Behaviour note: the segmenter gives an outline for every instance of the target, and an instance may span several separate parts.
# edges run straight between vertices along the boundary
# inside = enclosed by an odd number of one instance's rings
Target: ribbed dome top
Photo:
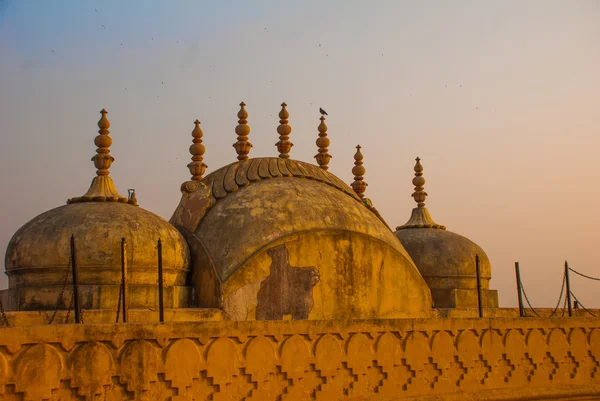
[[[223,167],[206,176],[203,181],[190,181],[185,184],[192,193],[190,201],[197,205],[192,216],[185,209],[191,205],[182,203],[171,220],[172,224],[186,228],[202,240],[209,253],[221,280],[226,280],[243,261],[259,249],[276,239],[297,232],[322,229],[360,232],[385,242],[399,251],[409,260],[408,255],[389,229],[362,201],[350,187],[334,175],[316,166],[300,161],[273,157],[249,159]]]

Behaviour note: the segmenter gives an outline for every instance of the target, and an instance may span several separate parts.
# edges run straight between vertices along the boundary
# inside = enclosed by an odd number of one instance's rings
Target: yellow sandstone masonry
[[[591,318],[543,319],[409,319],[366,321],[183,322],[162,324],[65,325],[0,328],[0,400],[262,400],[395,400],[413,397],[428,400],[453,400],[594,399],[600,395],[600,320]]]

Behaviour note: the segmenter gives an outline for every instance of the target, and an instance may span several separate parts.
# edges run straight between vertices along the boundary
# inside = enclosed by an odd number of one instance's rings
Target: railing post
[[[481,287],[480,266],[480,260],[478,255],[476,255],[476,273],[477,285],[478,307],[479,317],[482,318],[483,316],[483,311],[482,298]]]
[[[121,284],[122,300],[122,316],[123,322],[127,322],[127,278],[127,257],[126,250],[127,244],[125,238],[122,238],[121,247],[121,265],[122,280]]]
[[[568,263],[566,260],[565,262],[565,278],[567,294],[568,314],[569,317],[572,317],[572,311],[571,292],[570,288],[569,271]]]
[[[519,312],[520,317],[524,317],[524,310],[522,296],[522,287],[520,273],[520,267],[519,262],[515,262],[515,268],[517,287],[518,296]]]
[[[72,279],[74,306],[74,311],[75,323],[80,324],[80,312],[79,305],[78,286],[77,266],[76,257],[76,248],[74,235],[72,235],[70,240],[70,244],[72,273]]]
[[[163,292],[163,282],[162,259],[162,243],[159,237],[157,246],[158,252],[158,294],[159,300],[158,298],[159,304],[159,320],[162,324],[164,321],[164,315]]]

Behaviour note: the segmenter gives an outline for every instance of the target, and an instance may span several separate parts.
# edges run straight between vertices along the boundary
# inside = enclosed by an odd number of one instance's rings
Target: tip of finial
[[[361,149],[361,147],[362,146],[358,145],[357,144],[356,149]]]
[[[419,174],[423,171],[423,167],[420,162],[422,160],[418,157],[415,159],[416,161],[414,168],[415,174]]]
[[[284,101],[281,105],[282,107],[286,107],[287,105]]]
[[[102,114],[107,114],[107,112],[104,108],[99,112]]]
[[[322,115],[321,114],[320,120],[323,121],[325,120],[325,117]]]
[[[246,106],[245,102],[243,100],[239,105],[242,107]]]
[[[194,122],[195,126],[196,125],[202,124],[201,123],[197,118]]]

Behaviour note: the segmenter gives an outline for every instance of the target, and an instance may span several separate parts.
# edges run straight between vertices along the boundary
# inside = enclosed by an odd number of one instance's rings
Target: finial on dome
[[[248,141],[248,136],[250,132],[250,128],[247,124],[248,113],[245,109],[246,104],[242,101],[240,104],[241,108],[237,115],[239,120],[237,125],[235,131],[238,136],[237,141],[233,146],[238,154],[238,161],[247,160],[250,149],[253,145]]]
[[[189,170],[192,175],[191,181],[199,181],[203,179],[203,175],[207,167],[207,166],[203,161],[203,156],[205,152],[205,148],[202,141],[203,132],[200,127],[201,122],[198,120],[194,121],[195,127],[192,132],[193,140],[193,144],[190,146],[189,151],[192,156],[192,162],[187,165]]]
[[[417,207],[413,209],[409,221],[405,224],[396,228],[396,230],[414,228],[430,228],[446,230],[445,226],[435,223],[425,205],[425,200],[428,194],[424,190],[425,179],[423,176],[423,167],[420,162],[421,159],[417,156],[414,168],[415,176],[412,181],[412,183],[415,187],[415,192],[413,192],[412,196],[417,203]]]
[[[332,157],[328,152],[328,148],[330,144],[330,141],[327,137],[327,130],[328,128],[325,123],[325,117],[321,115],[320,120],[321,122],[318,127],[319,137],[316,141],[316,145],[318,146],[318,154],[314,156],[316,158],[317,162],[322,169],[327,170],[329,162]]]
[[[109,132],[110,122],[106,117],[107,111],[103,108],[100,112],[102,115],[97,124],[100,129],[96,137],[94,142],[97,147],[96,151],[97,153],[92,159],[97,170],[97,176],[109,175],[109,169],[114,159],[113,157],[109,155],[110,151],[110,147],[112,144],[112,139],[109,135],[110,131]]]
[[[358,145],[356,147],[357,150],[354,156],[355,161],[355,165],[352,170],[352,172],[354,175],[354,182],[350,185],[354,191],[361,199],[364,198],[364,193],[368,184],[364,180],[364,175],[366,171],[364,167],[362,161],[364,157],[360,150],[362,146]]]
[[[415,191],[412,195],[419,208],[425,207],[425,200],[428,194],[424,190],[425,179],[422,172],[423,171],[423,167],[420,163],[421,158],[417,157],[416,162],[414,169],[415,173],[415,177],[413,178],[412,182],[415,187]]]
[[[289,141],[289,136],[292,130],[291,126],[288,123],[289,114],[286,109],[287,105],[285,102],[281,104],[282,108],[279,114],[280,124],[277,128],[277,132],[279,133],[279,141],[275,145],[280,153],[278,157],[286,159],[290,157],[289,153],[293,145],[293,143]]]
[[[115,159],[109,154],[112,143],[112,139],[109,135],[110,123],[106,116],[107,111],[103,108],[100,112],[102,115],[97,124],[99,128],[98,134],[93,141],[97,147],[96,152],[92,159],[97,170],[94,178],[86,194],[80,197],[68,199],[66,203],[91,202],[105,202],[103,201],[129,203],[133,205],[137,205],[137,201],[123,197],[118,193],[113,181],[109,176],[109,169]]]

